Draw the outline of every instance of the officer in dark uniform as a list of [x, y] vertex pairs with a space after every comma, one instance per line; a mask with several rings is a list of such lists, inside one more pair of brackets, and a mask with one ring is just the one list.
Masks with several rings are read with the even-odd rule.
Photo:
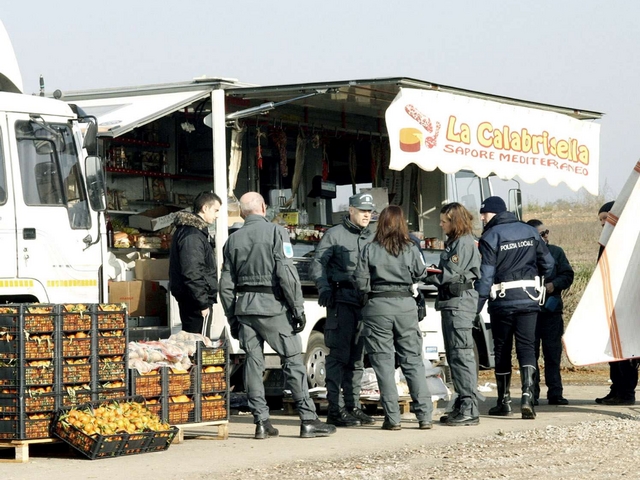
[[389, 206], [381, 212], [374, 241], [366, 246], [361, 254], [355, 276], [359, 291], [368, 298], [362, 312], [363, 320], [362, 336], [368, 356], [376, 375], [385, 416], [382, 430], [401, 430], [401, 418], [398, 402], [398, 392], [395, 380], [396, 356], [406, 380], [412, 400], [412, 409], [419, 423], [419, 429], [432, 429], [432, 415], [433, 407], [422, 356], [422, 335], [418, 322], [418, 311], [412, 290], [414, 284], [427, 276], [426, 264], [420, 251], [409, 238], [407, 225], [401, 207]]
[[498, 391], [497, 405], [488, 411], [490, 415], [506, 416], [511, 414], [510, 396], [511, 356], [514, 334], [516, 342], [516, 351], [520, 368], [522, 386], [521, 409], [522, 419], [535, 419], [534, 401], [535, 355], [535, 332], [537, 315], [544, 298], [544, 278], [550, 277], [553, 271], [554, 261], [545, 243], [540, 237], [536, 229], [519, 221], [513, 213], [507, 211], [505, 203], [500, 197], [493, 196], [486, 199], [480, 207], [481, 218], [485, 226], [479, 244], [479, 249], [482, 256], [481, 277], [474, 285], [479, 295], [478, 314], [482, 309], [487, 299], [494, 341], [496, 382]]
[[440, 225], [447, 237], [445, 248], [440, 257], [439, 267], [443, 272], [430, 275], [424, 281], [438, 286], [438, 297], [434, 308], [440, 312], [447, 359], [450, 368], [453, 385], [458, 396], [453, 410], [450, 414], [442, 417], [440, 421], [450, 426], [473, 425], [479, 424], [479, 416], [477, 392], [477, 365], [474, 352], [474, 341], [472, 331], [478, 303], [478, 296], [473, 286], [480, 275], [480, 256], [472, 230], [473, 217], [463, 205], [455, 202], [444, 205], [440, 211]]
[[364, 246], [372, 240], [373, 234], [368, 228], [374, 208], [373, 197], [365, 192], [349, 198], [349, 215], [344, 217], [342, 224], [333, 227], [326, 232], [316, 250], [314, 259], [310, 268], [310, 277], [314, 280], [319, 291], [319, 305], [327, 308], [327, 317], [324, 334], [326, 346], [331, 350], [326, 359], [326, 376], [327, 398], [329, 405], [327, 423], [344, 427], [357, 426], [376, 423], [374, 419], [362, 411], [360, 403], [361, 384], [364, 368], [364, 352], [363, 341], [357, 334], [358, 325], [361, 320], [361, 301], [353, 280], [353, 274], [357, 265], [358, 257]]
[[304, 313], [302, 292], [297, 271], [292, 261], [293, 249], [286, 229], [265, 220], [266, 207], [263, 197], [255, 192], [248, 192], [240, 198], [241, 213], [245, 221], [244, 226], [230, 236], [224, 247], [224, 260], [220, 283], [220, 297], [233, 337], [239, 339], [240, 346], [245, 352], [244, 379], [249, 405], [256, 425], [255, 438], [262, 439], [278, 436], [278, 430], [273, 427], [269, 419], [269, 411], [265, 398], [263, 375], [265, 370], [263, 348], [266, 341], [281, 358], [287, 387], [291, 392], [301, 419], [300, 436], [306, 438], [329, 435], [335, 432], [335, 427], [321, 422], [317, 417], [314, 404], [309, 397], [306, 373], [301, 354], [302, 346], [298, 333], [303, 330], [306, 322]]
[[[549, 243], [549, 231], [540, 220], [532, 219], [526, 223], [537, 229], [548, 248], [555, 262], [554, 274], [549, 278], [545, 278], [546, 300], [537, 318], [536, 335], [536, 357], [538, 361], [541, 347], [544, 356], [545, 372], [545, 383], [547, 387], [547, 397], [549, 405], [568, 405], [568, 400], [563, 397], [563, 389], [560, 368], [562, 353], [562, 337], [564, 330], [562, 292], [572, 285], [574, 277], [574, 272], [562, 248]], [[535, 392], [535, 399], [538, 400], [540, 393], [540, 379], [538, 370], [536, 377]]]

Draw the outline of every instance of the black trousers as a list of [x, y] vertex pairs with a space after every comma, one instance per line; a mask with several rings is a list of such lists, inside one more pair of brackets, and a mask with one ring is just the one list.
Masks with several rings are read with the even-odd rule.
[[491, 327], [494, 339], [495, 367], [496, 374], [510, 373], [512, 369], [511, 353], [513, 346], [513, 341], [515, 336], [516, 353], [520, 367], [529, 366], [535, 367], [536, 363], [535, 348], [535, 335], [537, 312], [529, 312], [525, 313], [516, 313], [507, 315], [495, 314], [490, 314], [491, 322]]
[[539, 382], [539, 371], [537, 367], [541, 348], [544, 357], [545, 373], [545, 383], [547, 387], [547, 398], [555, 398], [563, 396], [563, 389], [560, 371], [561, 358], [562, 354], [562, 336], [564, 332], [564, 325], [563, 318], [561, 313], [540, 312], [537, 317], [535, 350], [536, 360], [536, 374], [535, 396], [539, 398], [540, 389]]
[[635, 400], [635, 391], [638, 381], [638, 360], [625, 360], [617, 362], [610, 362], [610, 376], [612, 383], [610, 388], [612, 394], [623, 400]]
[[205, 319], [202, 315], [201, 309], [199, 307], [195, 302], [176, 298], [178, 304], [180, 317], [182, 325], [182, 330], [191, 333], [200, 333], [207, 336], [209, 332], [204, 330], [207, 330], [211, 322], [212, 308], [209, 306], [209, 313], [207, 319], [207, 325], [204, 324]]

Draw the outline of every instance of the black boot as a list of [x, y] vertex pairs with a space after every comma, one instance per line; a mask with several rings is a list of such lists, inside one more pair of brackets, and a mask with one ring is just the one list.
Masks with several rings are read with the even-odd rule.
[[357, 418], [351, 415], [344, 407], [338, 408], [330, 407], [328, 412], [327, 419], [327, 424], [333, 425], [339, 427], [352, 427], [361, 426], [362, 422]]
[[534, 391], [535, 371], [535, 367], [531, 366], [523, 366], [521, 369], [522, 391], [521, 406], [521, 414], [523, 419], [535, 419], [536, 416], [534, 408]]
[[304, 438], [308, 438], [323, 437], [328, 436], [336, 432], [335, 426], [327, 424], [322, 422], [318, 419], [313, 420], [302, 420], [300, 428], [300, 437]]
[[355, 419], [360, 421], [362, 425], [372, 425], [376, 423], [376, 421], [372, 416], [367, 415], [361, 408], [357, 407], [348, 410], [348, 413]]
[[279, 433], [278, 429], [274, 428], [269, 420], [259, 421], [256, 424], [254, 439], [265, 439], [274, 437], [278, 437]]
[[446, 413], [440, 417], [439, 422], [441, 423], [445, 423], [447, 422], [449, 418], [453, 418], [459, 415], [460, 411], [460, 396], [457, 396], [452, 410], [450, 412]]
[[510, 390], [511, 373], [506, 374], [496, 374], [496, 379], [498, 394], [497, 405], [488, 410], [489, 415], [500, 416], [508, 416], [512, 415], [511, 405]]

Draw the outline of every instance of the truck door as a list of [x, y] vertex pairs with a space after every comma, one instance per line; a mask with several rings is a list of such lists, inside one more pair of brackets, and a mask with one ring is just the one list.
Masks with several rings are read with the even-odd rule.
[[[14, 279], [17, 275], [16, 252], [15, 206], [11, 184], [9, 154], [6, 115], [0, 116], [0, 252], [2, 252], [2, 261], [0, 261], [0, 279]], [[0, 295], [2, 295], [2, 288], [0, 288]]]
[[97, 237], [97, 219], [91, 217], [86, 191], [84, 186], [78, 149], [68, 119], [58, 118], [30, 118], [26, 115], [9, 115], [8, 129], [13, 129], [11, 153], [18, 161], [11, 164], [15, 190], [17, 245], [17, 269], [19, 278], [32, 279], [43, 288], [47, 296], [38, 300], [53, 302], [98, 302], [98, 270], [101, 255], [100, 244], [90, 245]]

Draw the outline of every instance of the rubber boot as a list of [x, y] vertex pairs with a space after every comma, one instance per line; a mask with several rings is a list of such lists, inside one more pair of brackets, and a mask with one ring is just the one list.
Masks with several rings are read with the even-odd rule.
[[498, 393], [497, 405], [488, 410], [489, 415], [498, 416], [508, 416], [512, 415], [511, 404], [510, 389], [511, 373], [506, 374], [496, 374], [496, 381]]
[[534, 408], [534, 393], [535, 371], [536, 371], [534, 366], [523, 366], [521, 369], [522, 391], [521, 406], [521, 411], [522, 419], [535, 419], [536, 416]]

